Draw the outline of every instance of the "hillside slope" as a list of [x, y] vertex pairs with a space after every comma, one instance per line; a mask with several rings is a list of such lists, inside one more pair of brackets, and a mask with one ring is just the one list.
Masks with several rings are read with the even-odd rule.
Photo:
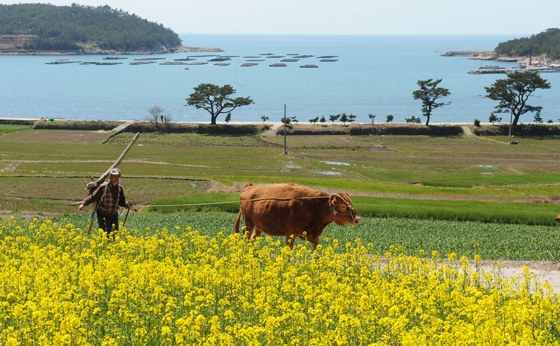
[[56, 6], [48, 4], [26, 4], [4, 5], [0, 4], [0, 52], [64, 51], [85, 52], [90, 53], [94, 52], [113, 51], [119, 52], [148, 51], [153, 52], [172, 51], [181, 46], [181, 41], [176, 33], [160, 24], [152, 22], [121, 10], [113, 9], [107, 5], [96, 7], [73, 4], [69, 6]]
[[528, 55], [532, 52], [533, 55], [538, 55], [545, 54], [552, 59], [560, 59], [560, 29], [556, 28], [550, 28], [545, 31], [530, 37], [515, 39], [500, 43], [495, 49], [496, 53], [501, 55], [516, 56], [524, 56]]

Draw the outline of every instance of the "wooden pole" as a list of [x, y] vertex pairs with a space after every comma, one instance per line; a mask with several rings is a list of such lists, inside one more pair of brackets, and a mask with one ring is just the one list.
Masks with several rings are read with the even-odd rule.
[[[111, 170], [116, 167], [121, 163], [125, 156], [128, 152], [139, 136], [140, 133], [137, 133], [127, 147], [115, 162], [97, 181], [88, 183], [86, 189], [93, 193], [92, 189], [93, 190], [97, 188], [109, 175]], [[90, 234], [94, 218], [97, 210], [98, 202], [96, 201], [92, 203], [92, 213], [90, 219], [88, 230], [88, 235]]]
[[98, 202], [97, 201], [92, 203], [92, 212], [90, 218], [89, 227], [88, 225], [88, 230], [87, 234], [90, 235], [94, 218], [95, 217], [98, 204]]
[[127, 219], [128, 216], [130, 211], [130, 206], [127, 210], [127, 211], [123, 224], [123, 228], [125, 227]]
[[96, 186], [98, 186], [102, 183], [103, 183], [105, 179], [109, 176], [110, 172], [112, 169], [117, 167], [122, 161], [128, 152], [139, 136], [140, 133], [137, 133], [127, 147], [115, 162], [98, 180], [94, 182]]
[[510, 120], [509, 129], [508, 144], [511, 144], [511, 140], [512, 124], [512, 117], [513, 109], [511, 109], [510, 114]]

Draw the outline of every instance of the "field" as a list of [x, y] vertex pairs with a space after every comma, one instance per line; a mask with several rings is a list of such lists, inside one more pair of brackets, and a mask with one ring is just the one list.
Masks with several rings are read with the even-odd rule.
[[[446, 257], [451, 253], [456, 253], [459, 257], [465, 256], [471, 259], [477, 254], [483, 260], [550, 261], [560, 261], [560, 240], [557, 236], [557, 227], [510, 225], [491, 223], [449, 221], [441, 220], [420, 220], [401, 218], [387, 218], [365, 217], [360, 225], [354, 227], [331, 224], [326, 229], [320, 243], [325, 243], [337, 239], [341, 246], [340, 251], [345, 251], [345, 245], [354, 243], [359, 238], [363, 244], [370, 244], [369, 248], [372, 253], [382, 255], [393, 246], [398, 246], [403, 254], [429, 258], [434, 250]], [[153, 214], [143, 215], [130, 214], [126, 224], [129, 229], [138, 229], [141, 235], [148, 236], [154, 232], [166, 229], [168, 233], [180, 236], [187, 226], [205, 236], [212, 237], [220, 232], [231, 233], [236, 214], [224, 212], [199, 212], [193, 213]], [[88, 224], [89, 214], [73, 214], [53, 219], [58, 224], [71, 224], [83, 229]], [[296, 240], [296, 244], [301, 244], [311, 250], [311, 245], [301, 240]], [[285, 239], [275, 238], [283, 243]], [[123, 222], [123, 215], [119, 221]]]
[[[380, 198], [401, 198], [403, 207], [412, 203], [408, 199], [482, 201], [506, 203], [526, 203], [555, 204], [560, 193], [558, 178], [557, 152], [560, 146], [556, 137], [523, 138], [518, 146], [507, 145], [505, 137], [448, 136], [372, 136], [328, 135], [288, 136], [289, 155], [282, 154], [283, 137], [182, 134], [152, 134], [143, 134], [121, 165], [127, 197], [138, 204], [147, 205], [162, 198], [174, 198], [207, 192], [238, 192], [247, 183], [293, 182], [329, 191], [346, 191], [350, 194]], [[99, 177], [132, 139], [132, 134], [125, 133], [114, 136], [107, 144], [101, 144], [108, 134], [93, 131], [19, 129], [0, 137], [1, 145], [0, 180], [4, 188], [2, 196], [6, 200], [0, 207], [4, 212], [32, 212], [55, 213], [72, 211], [53, 204], [83, 199], [83, 177]], [[34, 207], [17, 200], [22, 198], [51, 201]], [[415, 210], [417, 215], [435, 216]], [[463, 214], [474, 214], [472, 208]], [[409, 213], [403, 217], [415, 217]]]
[[[102, 133], [67, 130], [33, 130], [14, 127], [0, 135], [0, 254], [0, 345], [41, 344], [139, 345], [146, 344], [270, 345], [275, 344], [343, 345], [347, 344], [412, 345], [497, 344], [558, 345], [560, 341], [560, 299], [557, 286], [540, 282], [529, 270], [541, 263], [553, 267], [560, 259], [560, 244], [555, 216], [559, 213], [558, 144], [556, 136], [517, 138], [519, 146], [506, 145], [506, 137], [305, 135], [288, 137], [289, 154], [284, 156], [282, 137], [184, 134], [142, 134], [120, 166], [127, 199], [140, 204], [140, 213], [128, 215], [127, 224], [112, 241], [96, 231], [85, 237], [90, 212], [80, 213], [65, 203], [84, 198], [84, 177], [97, 178], [112, 164], [132, 138], [132, 134], [118, 134], [103, 145]], [[188, 206], [192, 204], [236, 201], [245, 183], [293, 182], [331, 192], [348, 191], [363, 222], [357, 227], [329, 225], [321, 238], [318, 253], [312, 253], [310, 244], [297, 239], [294, 252], [283, 246], [285, 239], [264, 237], [252, 244], [230, 233], [240, 205]], [[499, 261], [518, 261], [527, 265], [518, 279], [505, 279], [509, 268]]]
[[68, 145], [77, 144], [87, 144], [100, 143], [110, 135], [107, 131], [76, 131], [54, 130], [28, 130], [26, 131], [20, 131], [11, 133], [11, 134], [0, 137], [0, 142], [12, 142], [55, 143], [63, 143]]
[[538, 283], [525, 267], [521, 280], [506, 280], [501, 277], [499, 264], [489, 273], [479, 268], [480, 256], [474, 255], [474, 268], [470, 267], [467, 259], [451, 252], [447, 258], [440, 258], [436, 250], [424, 259], [403, 254], [400, 246], [393, 246], [381, 256], [374, 255], [374, 246], [358, 239], [344, 245], [337, 239], [326, 239], [314, 254], [304, 246], [296, 246], [294, 251], [267, 237], [251, 244], [237, 236], [227, 236], [214, 225], [205, 225], [214, 235], [205, 237], [182, 221], [172, 229], [130, 228], [121, 230], [113, 242], [101, 234], [85, 238], [81, 227], [65, 222], [19, 222], [12, 218], [0, 224], [0, 252], [4, 254], [0, 263], [0, 327], [0, 343], [7, 345], [32, 344], [56, 345], [67, 344], [116, 345], [161, 344], [188, 345], [196, 344], [223, 345], [253, 344], [258, 345], [302, 344], [317, 345], [345, 345], [364, 344], [397, 345], [439, 344], [452, 345], [504, 344], [557, 345], [560, 339], [559, 324], [560, 301], [549, 285]]
[[23, 130], [29, 129], [33, 126], [29, 125], [10, 125], [0, 124], [0, 135], [3, 135], [7, 133], [20, 131]]

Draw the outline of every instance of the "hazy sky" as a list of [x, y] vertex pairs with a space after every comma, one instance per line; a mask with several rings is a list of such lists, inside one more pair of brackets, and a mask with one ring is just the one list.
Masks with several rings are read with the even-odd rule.
[[[108, 2], [104, 0], [52, 0], [44, 2], [56, 5], [69, 5], [73, 2], [83, 5], [97, 6], [106, 5], [132, 13], [149, 20], [160, 23], [180, 34], [190, 33], [197, 34], [364, 34], [368, 35], [383, 34], [519, 34], [524, 35], [541, 32], [548, 28], [560, 27], [560, 0], [554, 0], [388, 0], [206, 0], [112, 0]], [[2, 4], [41, 1], [12, 1], [0, 0]]]

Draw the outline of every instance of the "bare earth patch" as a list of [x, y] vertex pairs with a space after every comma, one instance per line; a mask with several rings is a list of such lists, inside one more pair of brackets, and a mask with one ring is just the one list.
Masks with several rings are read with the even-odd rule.
[[27, 130], [23, 131], [19, 131], [7, 134], [0, 137], [0, 142], [5, 141], [5, 142], [48, 143], [59, 143], [70, 144], [89, 143], [87, 144], [96, 143], [101, 143], [109, 135], [107, 132], [89, 131], [59, 130]]
[[[480, 262], [480, 268], [487, 272], [492, 271], [497, 263], [503, 263], [503, 266], [498, 271], [504, 279], [520, 278], [523, 279], [523, 267], [527, 266], [532, 275], [536, 276], [535, 280], [543, 285], [546, 281], [551, 285], [554, 292], [560, 295], [560, 262], [544, 261], [495, 261], [485, 260]], [[474, 262], [471, 263], [474, 269]]]

